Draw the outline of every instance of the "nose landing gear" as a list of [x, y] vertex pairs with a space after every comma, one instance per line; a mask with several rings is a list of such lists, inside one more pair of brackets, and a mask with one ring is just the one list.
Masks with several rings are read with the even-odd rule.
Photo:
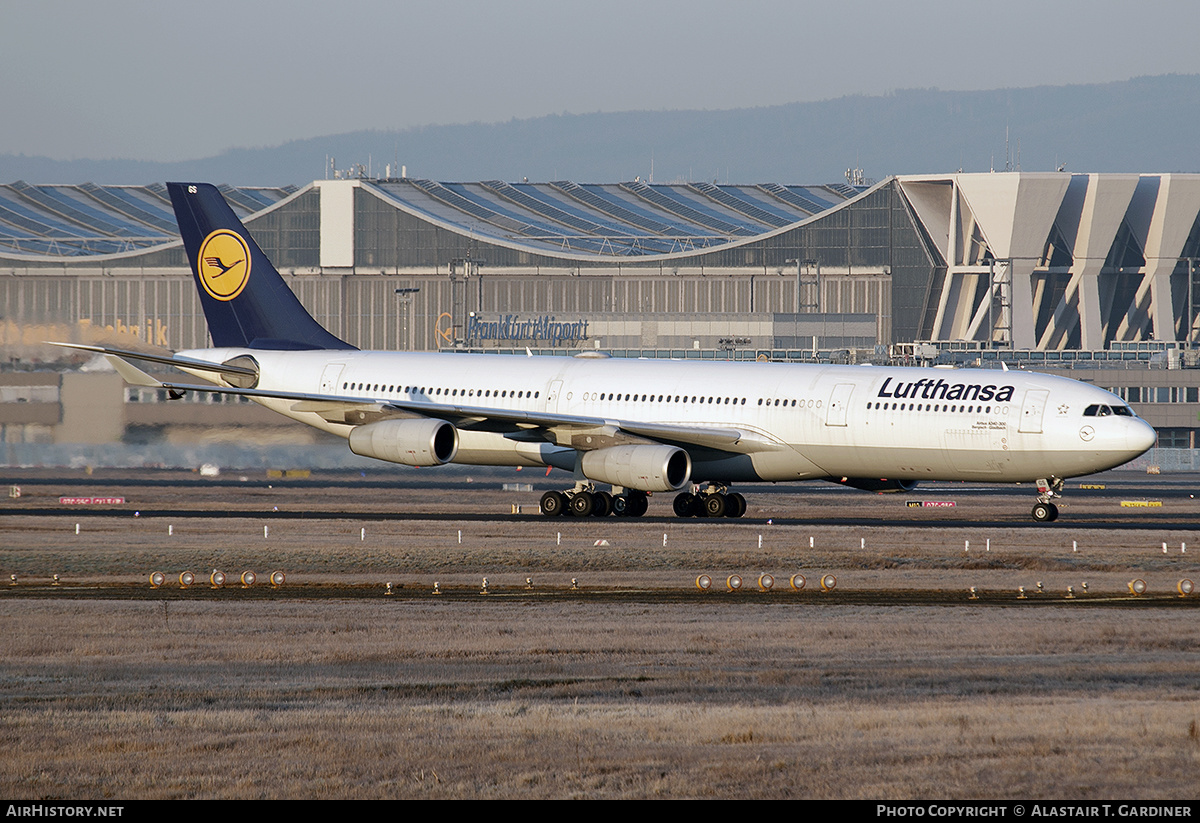
[[1037, 479], [1038, 501], [1032, 509], [1032, 518], [1038, 522], [1054, 522], [1058, 517], [1058, 507], [1051, 501], [1055, 498], [1060, 497], [1064, 482], [1062, 478], [1052, 477], [1050, 479]]

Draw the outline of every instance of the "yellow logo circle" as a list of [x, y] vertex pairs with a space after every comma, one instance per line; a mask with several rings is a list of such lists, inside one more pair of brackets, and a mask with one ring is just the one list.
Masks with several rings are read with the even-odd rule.
[[221, 301], [231, 301], [241, 293], [249, 279], [251, 265], [250, 250], [241, 236], [227, 229], [219, 229], [210, 233], [202, 243], [198, 254], [197, 269], [200, 281], [210, 296]]

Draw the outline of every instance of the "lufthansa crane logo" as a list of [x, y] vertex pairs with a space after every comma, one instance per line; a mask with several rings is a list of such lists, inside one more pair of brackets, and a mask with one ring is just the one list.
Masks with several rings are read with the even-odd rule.
[[239, 295], [249, 280], [251, 264], [250, 250], [244, 239], [234, 231], [219, 229], [210, 233], [202, 243], [198, 254], [197, 269], [200, 281], [207, 293], [219, 301], [231, 301]]

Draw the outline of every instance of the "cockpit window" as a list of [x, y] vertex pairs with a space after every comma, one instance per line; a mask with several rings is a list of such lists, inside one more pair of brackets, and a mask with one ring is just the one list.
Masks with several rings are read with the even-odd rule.
[[1134, 415], [1129, 406], [1119, 405], [1110, 406], [1101, 404], [1094, 404], [1086, 407], [1082, 415], [1086, 417], [1107, 416], [1113, 415], [1133, 417]]

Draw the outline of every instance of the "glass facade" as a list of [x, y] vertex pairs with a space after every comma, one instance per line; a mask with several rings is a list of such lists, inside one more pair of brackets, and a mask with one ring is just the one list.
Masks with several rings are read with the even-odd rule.
[[[807, 224], [708, 250], [669, 256], [555, 256], [466, 234], [396, 206], [366, 186], [354, 188], [354, 269], [330, 271], [321, 270], [321, 192], [316, 186], [247, 222], [247, 227], [308, 309], [330, 331], [358, 347], [426, 350], [437, 346], [471, 312], [546, 313], [690, 314], [867, 313], [877, 316], [877, 343], [914, 338], [938, 264], [895, 184], [889, 182], [857, 200], [845, 201]], [[10, 262], [10, 277], [0, 277], [0, 311], [6, 321], [20, 325], [61, 323], [101, 328], [127, 343], [137, 339], [174, 349], [207, 346], [207, 332], [180, 245], [118, 259]]]

